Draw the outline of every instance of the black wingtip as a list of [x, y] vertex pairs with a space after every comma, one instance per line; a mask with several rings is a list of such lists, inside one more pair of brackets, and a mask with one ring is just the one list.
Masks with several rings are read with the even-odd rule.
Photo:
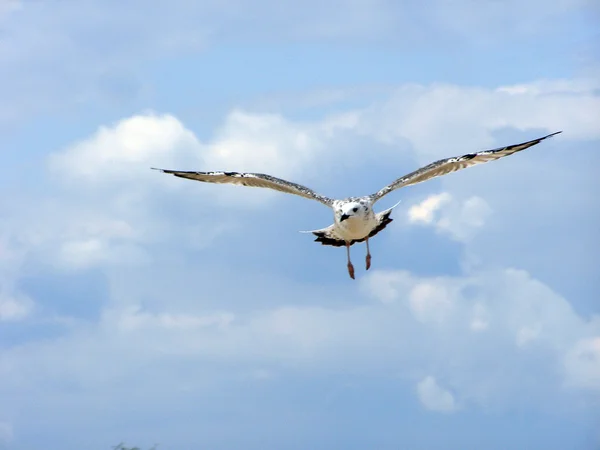
[[561, 133], [564, 131], [560, 130], [562, 131], [558, 131], [550, 134], [540, 139], [545, 139], [556, 135]]

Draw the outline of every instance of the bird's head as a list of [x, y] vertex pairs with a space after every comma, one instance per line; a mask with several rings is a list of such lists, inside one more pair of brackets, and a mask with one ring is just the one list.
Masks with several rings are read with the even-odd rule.
[[337, 211], [337, 215], [340, 222], [342, 222], [350, 218], [355, 217], [360, 217], [364, 215], [367, 211], [366, 206], [356, 201], [350, 201], [340, 205]]

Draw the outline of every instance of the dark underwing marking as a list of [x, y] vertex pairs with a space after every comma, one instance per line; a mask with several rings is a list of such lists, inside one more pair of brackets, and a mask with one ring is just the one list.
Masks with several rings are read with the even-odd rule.
[[[386, 227], [390, 223], [394, 220], [390, 216], [392, 211], [389, 211], [381, 217], [381, 220], [377, 226], [371, 231], [367, 237], [360, 239], [356, 240], [352, 240], [349, 244], [350, 246], [364, 241], [368, 238], [372, 238]], [[325, 232], [313, 232], [313, 234], [318, 237], [313, 241], [319, 242], [323, 245], [328, 245], [338, 247], [346, 246], [347, 242], [344, 240], [335, 239], [327, 236]]]

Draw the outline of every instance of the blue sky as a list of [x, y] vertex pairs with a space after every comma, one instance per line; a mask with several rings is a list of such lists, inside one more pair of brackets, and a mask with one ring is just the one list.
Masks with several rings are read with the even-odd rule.
[[[0, 0], [0, 161], [4, 169], [0, 187], [0, 449], [107, 449], [119, 443], [164, 449], [398, 449], [597, 449], [600, 445], [600, 256], [596, 250], [600, 220], [596, 169], [600, 163], [598, 5], [584, 0], [518, 2], [334, 0], [284, 4], [267, 0], [141, 2]], [[199, 184], [149, 171], [150, 166], [182, 169], [258, 171], [300, 182], [334, 198], [372, 193], [395, 178], [439, 158], [520, 142], [560, 130], [564, 133], [515, 156], [397, 191], [381, 202], [381, 210], [403, 200], [392, 215], [394, 222], [371, 242], [373, 268], [364, 272], [364, 246], [352, 247], [358, 280], [347, 278], [344, 249], [322, 247], [300, 232], [330, 225], [331, 211], [304, 199], [263, 190]]]

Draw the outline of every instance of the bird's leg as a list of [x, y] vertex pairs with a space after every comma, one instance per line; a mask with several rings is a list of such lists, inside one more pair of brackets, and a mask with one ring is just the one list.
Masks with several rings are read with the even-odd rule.
[[370, 270], [369, 269], [371, 266], [371, 256], [369, 248], [369, 241], [367, 237], [366, 242], [367, 253], [366, 256], [366, 270]]
[[351, 278], [354, 279], [355, 279], [354, 270], [354, 268], [351, 262], [350, 257], [350, 244], [348, 243], [346, 243], [347, 255], [347, 264], [348, 272]]

